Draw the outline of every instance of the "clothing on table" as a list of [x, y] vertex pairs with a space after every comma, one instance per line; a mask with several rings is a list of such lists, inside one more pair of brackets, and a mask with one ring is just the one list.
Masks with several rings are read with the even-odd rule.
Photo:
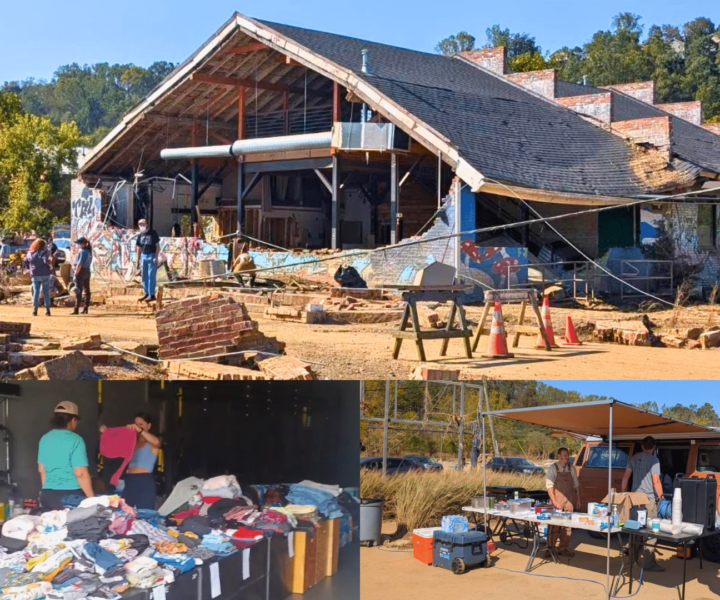
[[45, 548], [45, 549], [55, 547], [62, 542], [65, 541], [68, 535], [68, 531], [66, 527], [63, 528], [45, 532], [36, 532], [29, 535], [28, 541], [31, 546], [31, 550]]
[[124, 539], [128, 541], [130, 545], [130, 548], [136, 550], [138, 554], [142, 554], [145, 550], [149, 548], [150, 544], [147, 536], [140, 534], [128, 534], [121, 536], [114, 536], [113, 540], [114, 539]]
[[153, 545], [158, 542], [169, 541], [173, 541], [173, 538], [163, 530], [144, 521], [139, 520], [135, 520], [130, 531], [131, 534], [138, 534], [147, 536], [148, 542]]
[[572, 477], [573, 487], [575, 489], [579, 488], [580, 485], [574, 465], [567, 464], [564, 468], [557, 462], [555, 462], [548, 467], [545, 484], [547, 489], [554, 487], [555, 480], [558, 473], [570, 473]]
[[189, 477], [177, 483], [166, 501], [158, 510], [161, 515], [166, 516], [174, 512], [187, 503], [192, 503], [203, 484], [203, 480], [193, 477]]
[[99, 541], [99, 546], [117, 556], [118, 554], [126, 549], [130, 548], [130, 540], [125, 538], [110, 538]]
[[178, 568], [182, 574], [183, 573], [193, 569], [196, 565], [194, 559], [187, 554], [167, 554], [156, 551], [149, 557], [163, 565]]
[[157, 510], [145, 509], [138, 508], [136, 510], [137, 518], [150, 522], [155, 525], [164, 525], [164, 519]]
[[652, 453], [643, 451], [633, 456], [629, 461], [628, 468], [632, 471], [633, 477], [632, 491], [644, 493], [652, 500], [657, 500], [653, 483], [653, 475], [661, 476], [660, 463], [657, 457]]
[[151, 297], [155, 295], [156, 291], [157, 269], [158, 268], [156, 255], [152, 254], [142, 254], [141, 259], [141, 269], [143, 290], [146, 295]]
[[43, 465], [45, 472], [45, 482], [43, 486], [43, 490], [60, 490], [68, 492], [79, 489], [78, 482], [73, 470], [77, 468], [89, 466], [85, 442], [79, 435], [66, 429], [53, 429], [40, 438], [38, 457], [38, 463]]
[[191, 516], [183, 520], [178, 529], [180, 532], [190, 531], [199, 536], [203, 536], [208, 534], [213, 530], [210, 526], [210, 522], [207, 518], [199, 516]]
[[103, 573], [107, 570], [122, 564], [122, 561], [98, 544], [92, 542], [88, 542], [83, 547], [83, 551], [87, 557], [94, 561], [99, 568], [99, 572]]
[[14, 587], [10, 587], [3, 589], [2, 594], [3, 600], [35, 600], [47, 597], [49, 592], [53, 589], [51, 584], [49, 582], [41, 581], [41, 582], [29, 584], [24, 586]]
[[217, 555], [222, 556], [226, 556], [232, 554], [238, 550], [230, 542], [228, 536], [214, 532], [203, 536], [202, 545], [203, 546], [209, 549]]
[[51, 306], [51, 275], [47, 275], [35, 275], [31, 277], [32, 298], [33, 304], [33, 308], [36, 312], [39, 307], [41, 292], [46, 310], [50, 310]]
[[[210, 492], [220, 490], [224, 488], [231, 488], [237, 490], [237, 495], [240, 495], [241, 489], [235, 475], [221, 475], [209, 479], [204, 482], [202, 486], [202, 492]], [[208, 495], [218, 495], [213, 493]]]
[[28, 543], [27, 541], [3, 535], [0, 538], [0, 545], [8, 551], [13, 553], [18, 552], [23, 550], [27, 547]]
[[240, 526], [232, 535], [234, 545], [239, 548], [246, 548], [256, 543], [265, 537], [262, 530], [248, 528]]
[[133, 519], [128, 515], [116, 515], [112, 521], [109, 526], [110, 531], [116, 534], [127, 534], [130, 530], [132, 526]]
[[332, 485], [322, 484], [312, 481], [308, 480], [300, 481], [299, 485], [316, 489], [327, 492], [336, 497], [340, 495], [341, 491], [340, 486], [336, 485]]
[[177, 520], [184, 520], [191, 516], [196, 516], [198, 515], [205, 516], [208, 514], [202, 515], [202, 508], [205, 507], [192, 506], [186, 510], [178, 511], [173, 513], [173, 518]]
[[88, 498], [83, 499], [79, 505], [80, 508], [84, 508], [91, 507], [98, 505], [103, 506], [101, 507], [109, 508], [111, 504], [110, 501], [110, 496], [102, 495], [104, 496], [96, 496]]
[[[573, 512], [573, 506], [572, 500], [574, 491], [574, 483], [571, 471], [562, 471], [558, 469], [555, 475], [553, 484], [555, 499], [559, 505], [561, 510], [568, 512]], [[548, 527], [548, 546], [554, 548], [557, 544], [559, 551], [567, 551], [569, 547], [570, 537], [573, 529], [566, 527], [551, 526]]]
[[65, 508], [77, 508], [86, 498], [83, 493], [78, 494], [68, 494], [62, 497], [62, 503]]
[[228, 521], [248, 522], [251, 524], [255, 519], [252, 517], [261, 515], [260, 514], [255, 507], [242, 507], [238, 506], [225, 513], [224, 518]]
[[64, 501], [68, 494], [73, 495], [82, 495], [83, 499], [85, 497], [83, 491], [80, 489], [65, 490], [43, 489], [40, 494], [40, 505], [42, 510], [59, 510], [65, 507]]
[[177, 538], [178, 542], [185, 544], [189, 549], [198, 547], [202, 543], [199, 537], [191, 532], [187, 532], [183, 533], [180, 533]]
[[342, 516], [343, 512], [336, 497], [331, 493], [324, 490], [298, 484], [290, 485], [290, 490], [287, 496], [287, 500], [293, 504], [316, 506], [321, 514], [330, 519], [338, 518]]
[[113, 474], [110, 480], [111, 484], [116, 486], [132, 457], [135, 452], [135, 448], [137, 441], [137, 434], [135, 430], [127, 427], [117, 427], [113, 428], [108, 428], [101, 434], [100, 441], [100, 453], [107, 458], [123, 458], [122, 466]]
[[79, 507], [71, 509], [67, 514], [66, 518], [66, 522], [69, 523], [83, 520], [90, 517], [102, 517], [109, 518], [111, 513], [109, 509], [99, 504], [94, 504], [96, 505], [85, 507]]
[[40, 520], [36, 527], [39, 532], [50, 532], [65, 527], [68, 511], [63, 509], [59, 510], [46, 511], [40, 515]]
[[155, 548], [159, 553], [164, 554], [184, 554], [188, 552], [188, 548], [185, 544], [178, 542], [159, 542], [155, 544]]
[[36, 528], [40, 520], [40, 516], [26, 515], [20, 515], [5, 522], [2, 526], [2, 536], [16, 539], [26, 541], [28, 537]]
[[98, 517], [90, 517], [82, 520], [73, 522], [68, 524], [68, 536], [72, 539], [85, 539], [92, 542], [95, 542], [108, 536], [109, 524], [109, 520]]
[[216, 554], [209, 549], [203, 546], [197, 546], [197, 547], [189, 549], [188, 554], [190, 556], [197, 560], [208, 560], [214, 557]]
[[123, 496], [127, 504], [137, 509], [154, 509], [156, 505], [156, 488], [155, 477], [153, 473], [126, 473], [123, 478], [125, 483], [125, 488], [123, 492]]

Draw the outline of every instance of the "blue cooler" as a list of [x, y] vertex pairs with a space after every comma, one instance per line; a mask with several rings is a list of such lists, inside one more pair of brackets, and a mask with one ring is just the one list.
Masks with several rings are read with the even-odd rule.
[[471, 531], [454, 533], [435, 531], [433, 538], [433, 566], [445, 568], [451, 570], [456, 574], [462, 574], [469, 567], [481, 564], [486, 567], [490, 566], [491, 562], [487, 553], [487, 537], [485, 533], [480, 531]]

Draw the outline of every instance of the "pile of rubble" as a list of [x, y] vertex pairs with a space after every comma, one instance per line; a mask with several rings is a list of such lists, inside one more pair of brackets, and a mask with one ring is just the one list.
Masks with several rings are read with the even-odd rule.
[[592, 329], [592, 336], [594, 341], [637, 346], [647, 346], [700, 349], [720, 348], [720, 326], [702, 327], [692, 327], [680, 329], [670, 329], [666, 332], [660, 333], [654, 329], [653, 325], [647, 318], [640, 321], [598, 322]]

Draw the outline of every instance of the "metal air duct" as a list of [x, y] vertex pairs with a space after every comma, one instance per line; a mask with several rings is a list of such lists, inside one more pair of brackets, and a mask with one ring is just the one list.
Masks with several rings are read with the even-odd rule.
[[162, 159], [169, 160], [215, 157], [230, 157], [258, 153], [330, 148], [332, 140], [332, 131], [318, 133], [239, 140], [230, 145], [180, 148], [169, 148], [161, 150], [160, 155]]

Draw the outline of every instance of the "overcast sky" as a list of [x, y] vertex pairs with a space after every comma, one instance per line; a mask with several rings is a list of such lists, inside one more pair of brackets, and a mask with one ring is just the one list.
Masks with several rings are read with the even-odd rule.
[[542, 49], [553, 50], [563, 46], [581, 45], [599, 29], [609, 29], [613, 15], [628, 10], [640, 15], [646, 25], [670, 23], [680, 25], [699, 16], [706, 16], [720, 23], [720, 0], [604, 0], [600, 2], [582, 2], [563, 0], [507, 0], [503, 2], [483, 0], [458, 0], [448, 3], [425, 0], [365, 0], [355, 3], [332, 0], [272, 0], [267, 2], [218, 0], [203, 2], [184, 0], [126, 0], [122, 2], [103, 2], [96, 0], [0, 0], [0, 82], [30, 78], [49, 79], [58, 66], [71, 63], [90, 64], [98, 62], [129, 63], [145, 66], [159, 60], [182, 62], [220, 27], [236, 10], [249, 16], [431, 52], [438, 40], [465, 29], [484, 44], [486, 29], [494, 24], [534, 35]]

